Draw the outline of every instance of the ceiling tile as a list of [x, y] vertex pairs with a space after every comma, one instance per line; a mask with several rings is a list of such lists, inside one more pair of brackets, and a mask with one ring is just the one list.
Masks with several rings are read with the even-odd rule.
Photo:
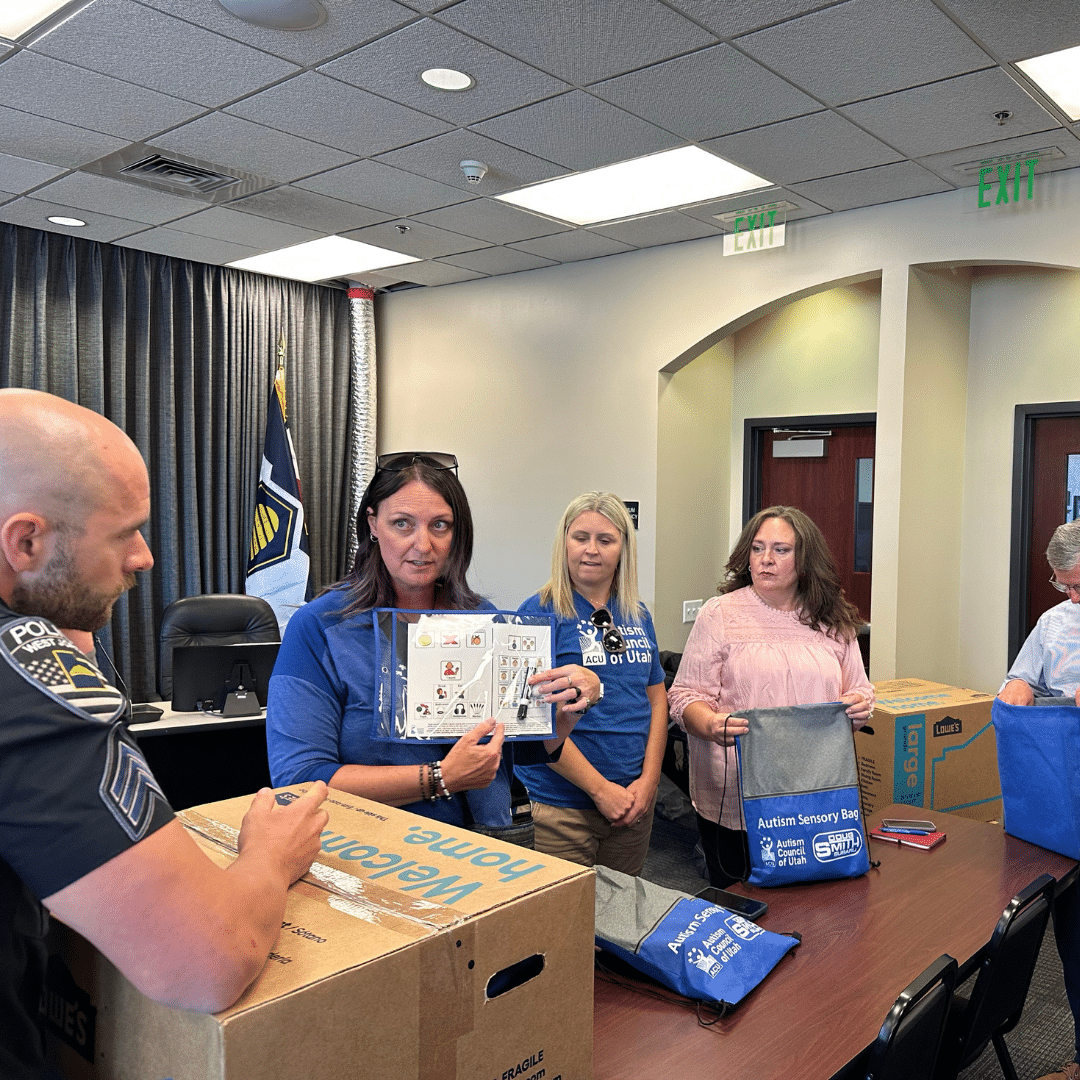
[[466, 200], [466, 194], [453, 187], [374, 161], [359, 161], [298, 182], [296, 186], [382, 211], [392, 216], [414, 214]]
[[221, 240], [178, 231], [165, 227], [159, 227], [117, 241], [119, 245], [173, 257], [215, 265], [221, 265], [260, 253], [258, 249]]
[[[98, 214], [78, 208], [29, 197], [21, 197], [0, 206], [0, 220], [45, 231], [56, 232], [90, 240], [108, 242], [146, 228], [146, 224], [109, 215]], [[72, 228], [55, 225], [47, 220], [51, 216], [61, 216], [76, 217], [87, 222], [86, 227]]]
[[728, 45], [719, 45], [591, 86], [590, 91], [625, 109], [689, 139], [705, 139], [818, 110], [820, 105], [801, 91]]
[[851, 0], [738, 39], [737, 45], [784, 77], [831, 105], [875, 96], [989, 66], [993, 61], [929, 0]]
[[46, 182], [62, 173], [64, 169], [56, 166], [7, 154], [0, 153], [0, 191], [11, 193], [21, 193]]
[[308, 72], [288, 80], [229, 107], [228, 111], [245, 118], [363, 156], [370, 156], [449, 130], [450, 124], [317, 73]]
[[574, 84], [583, 85], [653, 63], [715, 42], [714, 36], [655, 0], [466, 0], [440, 12], [440, 19], [475, 37]]
[[[463, 236], [422, 222], [416, 219], [405, 221], [399, 219], [364, 228], [353, 230], [346, 234], [348, 238], [386, 248], [423, 259], [430, 259], [475, 250], [487, 246], [487, 242]], [[403, 226], [406, 231], [399, 231]]]
[[185, 0], [179, 5], [176, 0], [139, 0], [143, 4], [181, 17], [185, 20], [302, 65], [312, 65], [365, 41], [372, 40], [418, 17], [414, 11], [391, 0], [363, 0], [362, 18], [355, 17], [356, 0], [322, 0], [330, 15], [322, 26], [303, 32], [283, 32], [255, 26], [229, 14], [214, 0]]
[[205, 209], [206, 203], [197, 199], [179, 197], [139, 185], [88, 173], [76, 172], [68, 175], [40, 189], [35, 195], [57, 203], [105, 214], [122, 207], [126, 218], [147, 224], [158, 225]]
[[482, 273], [493, 275], [506, 274], [535, 269], [546, 266], [555, 265], [552, 261], [525, 252], [503, 247], [492, 247], [459, 255], [443, 261]]
[[354, 161], [353, 155], [225, 113], [214, 112], [147, 141], [152, 145], [227, 168], [232, 167], [268, 179], [287, 182]]
[[[321, 72], [463, 126], [569, 89], [566, 83], [431, 20], [423, 20], [360, 48], [320, 68]], [[436, 90], [421, 81], [419, 73], [431, 67], [453, 68], [473, 76], [477, 84], [465, 93]]]
[[199, 107], [155, 92], [24, 50], [0, 64], [0, 98], [7, 102], [18, 102], [26, 111], [133, 141], [138, 140], [189, 119], [201, 111]]
[[703, 144], [712, 152], [778, 184], [809, 179], [861, 169], [900, 160], [902, 156], [837, 114], [825, 111], [713, 140]]
[[129, 0], [96, 0], [33, 44], [35, 51], [206, 106], [216, 106], [246, 94], [298, 70], [295, 65]]
[[909, 160], [852, 173], [790, 185], [791, 189], [834, 211], [907, 199], [950, 189], [950, 185], [920, 166]]
[[23, 112], [0, 105], [0, 130], [3, 134], [4, 151], [10, 154], [67, 168], [74, 168], [124, 148], [128, 141], [94, 131]]
[[[920, 157], [957, 148], [1048, 129], [1056, 125], [1056, 120], [999, 68], [995, 68], [845, 106], [841, 112], [909, 157]], [[1011, 110], [1012, 115], [1005, 125], [999, 125], [993, 113], [1003, 109]]]
[[474, 129], [494, 139], [533, 153], [573, 170], [583, 170], [637, 157], [679, 145], [682, 139], [607, 103], [578, 90], [515, 111], [478, 124]]
[[800, 15], [823, 6], [823, 0], [664, 0], [671, 6], [684, 13], [720, 37], [728, 38]]
[[271, 250], [291, 246], [318, 238], [319, 233], [287, 223], [274, 221], [221, 206], [215, 206], [173, 223], [171, 228], [177, 231], [199, 235], [260, 250]]
[[1062, 156], [1043, 155], [1035, 171], [1041, 173], [1080, 166], [1080, 139], [1062, 128], [950, 151], [920, 159], [920, 163], [948, 181], [961, 187], [978, 185], [979, 171], [961, 170], [958, 166], [1006, 155], [1030, 157], [1034, 151], [1060, 150]]
[[402, 267], [398, 273], [398, 278], [427, 286], [436, 286], [481, 278], [485, 276], [477, 271], [444, 263], [432, 262], [422, 262]]
[[642, 248], [720, 235], [719, 224], [711, 225], [706, 222], [689, 217], [679, 212], [669, 212], [598, 227], [593, 231], [632, 246]]
[[432, 211], [420, 216], [419, 221], [495, 244], [503, 244], [566, 231], [568, 227], [531, 214], [495, 200], [478, 199]]
[[[566, 169], [473, 131], [456, 130], [379, 156], [381, 162], [461, 188], [471, 196], [492, 194], [515, 189], [526, 184], [564, 174]], [[479, 184], [469, 184], [459, 164], [464, 160], [481, 161], [490, 168]]]
[[955, 15], [971, 34], [999, 57], [1009, 62], [1080, 45], [1080, 7], [1075, 0], [1039, 0], [1035, 8], [1028, 9], [1012, 0], [944, 0], [943, 6]]
[[386, 215], [364, 207], [292, 186], [281, 186], [229, 203], [229, 208], [275, 220], [287, 222], [325, 234], [336, 234], [374, 224], [385, 219]]
[[573, 231], [516, 243], [511, 247], [557, 262], [569, 262], [597, 258], [633, 249], [630, 246], [590, 230], [578, 229]]

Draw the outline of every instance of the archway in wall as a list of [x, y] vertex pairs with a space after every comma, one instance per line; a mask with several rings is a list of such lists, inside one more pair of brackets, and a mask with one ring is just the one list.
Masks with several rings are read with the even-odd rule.
[[654, 617], [661, 648], [681, 651], [691, 624], [683, 621], [683, 604], [715, 594], [731, 544], [743, 524], [744, 422], [749, 418], [874, 412], [876, 405], [880, 294], [880, 275], [828, 283], [759, 308], [709, 336], [693, 358], [679, 357], [660, 373], [657, 450], [657, 543]]

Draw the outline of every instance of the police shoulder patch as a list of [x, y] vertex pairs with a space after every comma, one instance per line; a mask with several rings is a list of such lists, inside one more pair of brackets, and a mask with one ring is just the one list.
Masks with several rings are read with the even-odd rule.
[[33, 686], [78, 715], [109, 724], [120, 716], [126, 705], [125, 699], [118, 689], [110, 684], [94, 663], [82, 653], [48, 620], [32, 616], [24, 616], [4, 623], [0, 630], [0, 656]]
[[141, 840], [145, 835], [153, 819], [158, 799], [167, 806], [167, 801], [140, 751], [127, 741], [121, 727], [117, 726], [109, 732], [108, 754], [99, 789], [102, 800], [122, 828], [134, 843]]

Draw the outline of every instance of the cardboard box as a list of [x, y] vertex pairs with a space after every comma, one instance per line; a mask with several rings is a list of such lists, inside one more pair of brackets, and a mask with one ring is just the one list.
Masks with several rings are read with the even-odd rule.
[[1001, 820], [1002, 811], [995, 738], [991, 720], [992, 695], [916, 679], [900, 679], [875, 684], [877, 699], [869, 725], [874, 734], [855, 732], [863, 818], [894, 802], [928, 811], [937, 810], [982, 820]]
[[[319, 858], [309, 874], [291, 888], [281, 934], [264, 971], [234, 1006], [213, 1016], [158, 1005], [138, 992], [94, 948], [67, 927], [53, 924], [47, 1008], [50, 1058], [67, 1080], [254, 1080], [331, 1076], [336, 1080], [588, 1080], [592, 1070], [594, 874], [587, 868], [335, 791], [325, 805], [331, 816]], [[226, 866], [235, 853], [235, 838], [250, 796], [191, 809], [179, 815], [212, 859]]]

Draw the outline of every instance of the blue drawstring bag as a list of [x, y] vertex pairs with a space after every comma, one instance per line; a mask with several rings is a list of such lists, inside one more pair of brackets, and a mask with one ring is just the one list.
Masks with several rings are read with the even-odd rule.
[[785, 954], [799, 944], [798, 937], [770, 932], [741, 916], [710, 901], [693, 897], [602, 866], [596, 866], [595, 932], [597, 944], [641, 972], [690, 999], [734, 1006], [762, 981]]
[[1038, 706], [1015, 706], [995, 698], [992, 707], [1004, 812], [1004, 825], [1006, 833], [1073, 859], [1080, 859], [1080, 796], [1075, 787], [1080, 763], [1080, 711], [1069, 697], [1038, 699]]
[[851, 722], [843, 703], [740, 710], [735, 714], [748, 720], [749, 732], [737, 740], [744, 817], [748, 836], [751, 868], [748, 883], [757, 886], [773, 886], [859, 876], [869, 871], [869, 857], [861, 815], [855, 750]]

